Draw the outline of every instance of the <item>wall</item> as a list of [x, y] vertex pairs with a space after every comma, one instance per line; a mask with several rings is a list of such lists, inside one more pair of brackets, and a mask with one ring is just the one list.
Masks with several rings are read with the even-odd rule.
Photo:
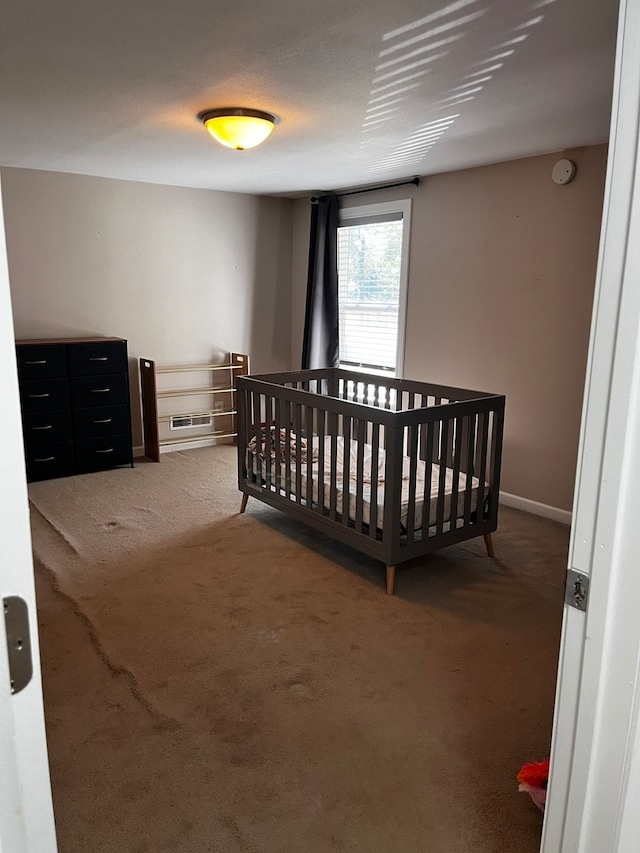
[[137, 398], [137, 359], [144, 356], [163, 363], [220, 361], [227, 351], [249, 352], [254, 368], [264, 372], [290, 368], [291, 272], [291, 200], [164, 186], [48, 172], [7, 168], [1, 171], [11, 289], [16, 337], [53, 337], [90, 334], [123, 336], [129, 341], [134, 409], [134, 442], [141, 445], [140, 413]]
[[[350, 206], [406, 197], [413, 199], [405, 363], [406, 377], [507, 394], [502, 489], [509, 493], [563, 510], [571, 510], [606, 166], [606, 146], [596, 146], [424, 178], [419, 188], [407, 187], [343, 198], [343, 203]], [[297, 200], [294, 209], [292, 361], [298, 366], [304, 319], [309, 212], [309, 200]], [[575, 160], [578, 174], [572, 183], [560, 187], [551, 181], [552, 165], [562, 156]]]

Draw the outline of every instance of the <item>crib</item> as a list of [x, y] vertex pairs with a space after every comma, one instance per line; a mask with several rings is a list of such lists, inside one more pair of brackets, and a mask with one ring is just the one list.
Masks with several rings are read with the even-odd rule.
[[240, 512], [245, 511], [249, 497], [254, 497], [386, 564], [386, 592], [394, 594], [395, 567], [400, 563], [476, 536], [483, 536], [489, 557], [493, 557], [491, 535], [497, 528], [505, 396], [335, 368], [238, 377], [236, 390], [238, 418], [238, 485], [243, 494]]

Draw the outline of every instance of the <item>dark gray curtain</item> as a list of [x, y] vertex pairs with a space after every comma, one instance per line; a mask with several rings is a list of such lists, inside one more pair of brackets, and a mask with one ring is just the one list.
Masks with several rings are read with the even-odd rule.
[[337, 256], [338, 204], [336, 195], [324, 195], [312, 204], [306, 308], [302, 361], [302, 369], [310, 369], [339, 366], [338, 326], [338, 289]]

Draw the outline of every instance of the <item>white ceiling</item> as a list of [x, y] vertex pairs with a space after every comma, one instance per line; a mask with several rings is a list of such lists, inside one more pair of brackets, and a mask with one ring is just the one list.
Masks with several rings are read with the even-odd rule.
[[[608, 138], [617, 12], [615, 0], [291, 0], [101, 0], [4, 0], [0, 28], [0, 164], [194, 187], [265, 194], [293, 194], [367, 185], [603, 142]], [[243, 153], [220, 147], [196, 118], [201, 110], [221, 106], [243, 106], [269, 110], [281, 120], [264, 145]]]

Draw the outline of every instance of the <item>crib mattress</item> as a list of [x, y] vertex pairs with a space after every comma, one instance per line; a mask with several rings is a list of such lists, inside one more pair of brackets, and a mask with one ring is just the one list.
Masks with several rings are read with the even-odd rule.
[[[345, 466], [349, 466], [348, 485], [348, 513], [351, 520], [356, 521], [357, 505], [357, 442], [352, 441], [346, 454], [343, 436], [337, 436], [335, 450], [335, 469], [332, 462], [333, 451], [331, 437], [327, 435], [324, 440], [323, 466], [321, 471], [318, 438], [314, 438], [311, 451], [300, 460], [300, 499], [306, 503], [310, 473], [312, 493], [311, 502], [318, 507], [320, 501], [320, 483], [323, 484], [322, 504], [330, 511], [332, 471], [335, 470], [336, 489], [335, 506], [336, 514], [342, 516], [345, 499]], [[372, 446], [364, 445], [364, 474], [362, 488], [362, 519], [364, 524], [371, 525], [372, 505], [376, 505], [375, 525], [379, 529], [383, 528], [385, 491], [384, 474], [384, 449], [379, 449], [377, 462], [372, 456]], [[441, 467], [434, 462], [430, 467], [430, 482], [425, 489], [426, 463], [418, 459], [416, 466], [414, 516], [414, 530], [435, 526], [440, 487]], [[260, 458], [262, 486], [278, 493], [286, 492], [293, 501], [297, 499], [296, 489], [298, 464], [296, 459], [292, 458], [289, 465], [272, 458], [268, 467], [266, 458]], [[454, 500], [454, 519], [464, 515], [468, 479], [464, 472], [458, 472], [457, 499], [453, 497], [454, 475], [453, 468], [444, 468], [444, 501], [443, 522], [450, 524], [452, 504]], [[401, 505], [401, 526], [408, 528], [411, 484], [409, 457], [405, 456], [403, 462]], [[470, 512], [477, 510], [479, 480], [472, 476], [470, 486]], [[257, 473], [256, 456], [248, 451], [249, 467], [255, 477]]]

